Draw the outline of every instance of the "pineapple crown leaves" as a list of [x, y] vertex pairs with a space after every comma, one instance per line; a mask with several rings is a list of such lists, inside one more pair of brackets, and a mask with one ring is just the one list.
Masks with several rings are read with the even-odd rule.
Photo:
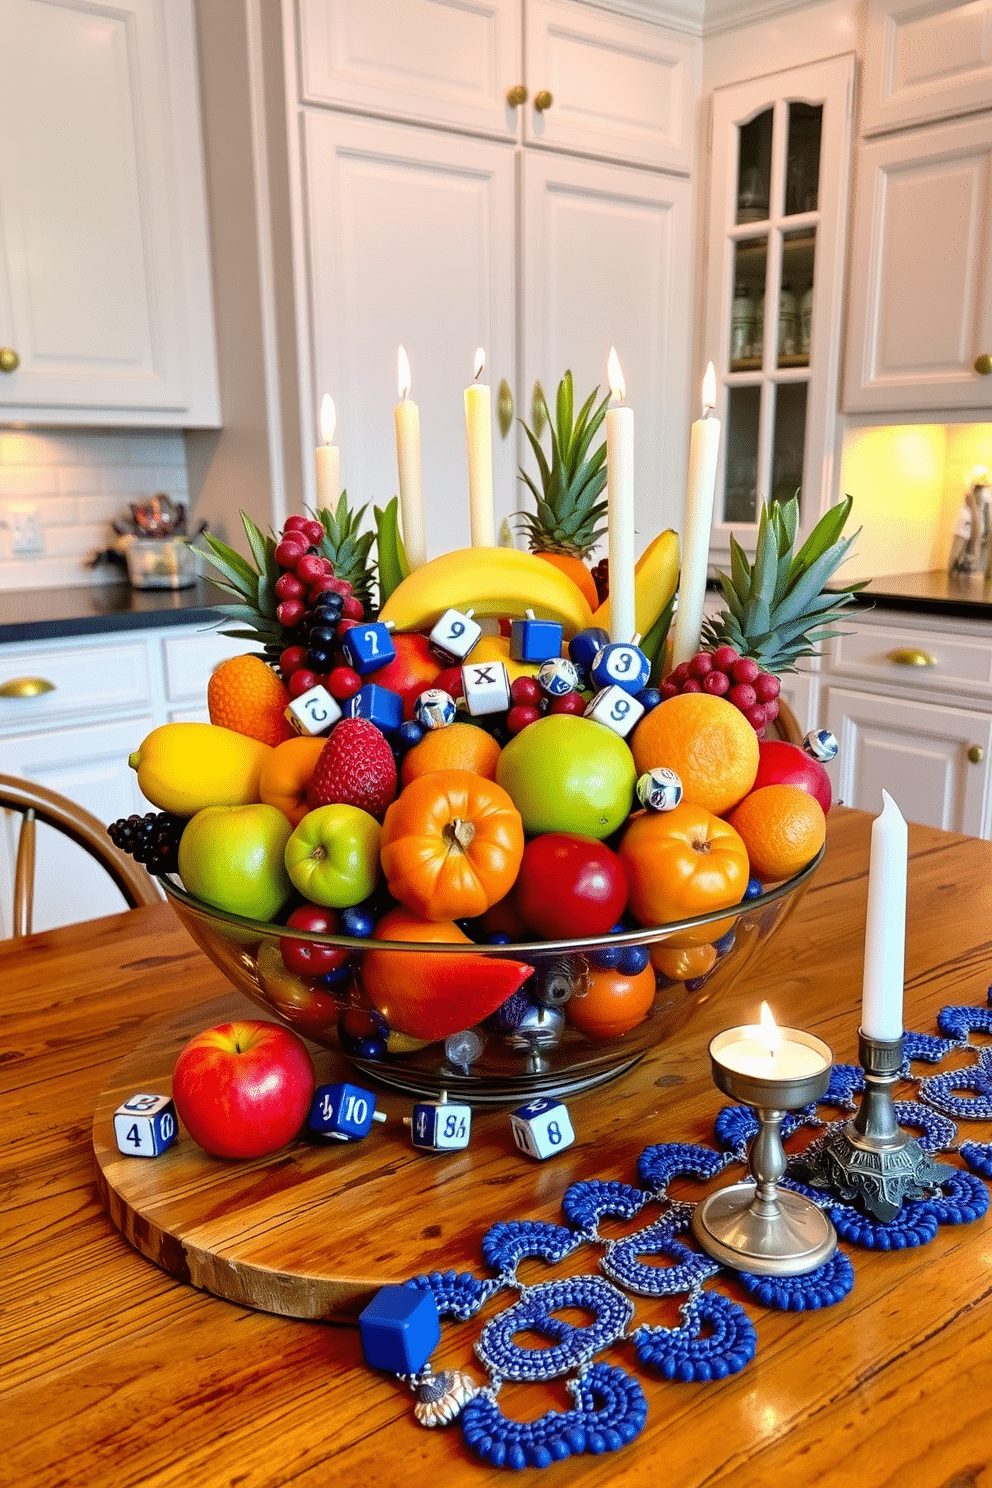
[[727, 608], [716, 621], [708, 620], [703, 628], [707, 644], [729, 643], [773, 670], [790, 670], [800, 657], [815, 654], [816, 643], [842, 633], [830, 628], [868, 581], [861, 581], [825, 594], [824, 587], [843, 560], [858, 534], [842, 539], [842, 531], [853, 506], [849, 495], [819, 521], [797, 554], [794, 550], [799, 524], [799, 505], [797, 496], [783, 504], [776, 502], [761, 505], [753, 565], [735, 538], [730, 539], [731, 574], [717, 573]]
[[376, 566], [370, 551], [377, 535], [374, 530], [360, 532], [361, 522], [368, 508], [367, 504], [353, 511], [348, 507], [347, 492], [342, 492], [336, 508], [317, 508], [313, 514], [324, 528], [325, 535], [321, 545], [322, 554], [333, 563], [337, 577], [348, 580], [365, 608], [369, 612]]
[[606, 485], [606, 447], [604, 441], [590, 454], [591, 445], [603, 421], [608, 403], [608, 396], [594, 407], [600, 388], [595, 388], [575, 415], [572, 373], [567, 370], [558, 387], [554, 422], [541, 394], [550, 429], [551, 459], [549, 464], [537, 434], [522, 421], [522, 425], [537, 462], [540, 485], [521, 467], [520, 476], [534, 497], [537, 512], [520, 514], [533, 548], [546, 545], [549, 538], [565, 550], [588, 551], [605, 531], [605, 527], [597, 525], [606, 514], [607, 502], [599, 500]]
[[241, 517], [254, 565], [221, 540], [206, 532], [202, 536], [207, 547], [197, 550], [214, 570], [214, 580], [220, 588], [233, 595], [238, 602], [216, 606], [220, 613], [241, 624], [242, 628], [226, 629], [222, 633], [236, 639], [250, 640], [263, 645], [267, 659], [274, 660], [282, 650], [284, 631], [276, 616], [277, 599], [274, 588], [280, 572], [274, 556], [276, 541], [273, 536], [264, 534], [243, 511]]

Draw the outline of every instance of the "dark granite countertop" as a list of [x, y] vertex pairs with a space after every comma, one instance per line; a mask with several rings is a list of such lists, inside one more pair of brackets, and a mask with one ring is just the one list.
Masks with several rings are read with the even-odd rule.
[[133, 589], [127, 582], [48, 589], [6, 591], [0, 594], [0, 643], [21, 643], [38, 640], [208, 622], [218, 618], [214, 607], [232, 599], [224, 591], [202, 578], [189, 589]]
[[992, 587], [980, 574], [951, 576], [940, 570], [927, 572], [884, 576], [873, 580], [854, 597], [857, 605], [879, 609], [890, 609], [957, 618], [992, 619]]

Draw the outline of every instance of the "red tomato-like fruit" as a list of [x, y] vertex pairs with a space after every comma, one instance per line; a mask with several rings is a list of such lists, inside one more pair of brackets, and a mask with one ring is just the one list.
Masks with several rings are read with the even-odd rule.
[[193, 1139], [216, 1157], [257, 1158], [281, 1149], [296, 1135], [306, 1118], [315, 1086], [315, 1075], [310, 1056], [302, 1040], [282, 1026], [258, 1020], [240, 1020], [200, 1032], [184, 1046], [175, 1065], [172, 1090], [177, 1112]]
[[823, 764], [806, 754], [801, 747], [786, 741], [768, 740], [759, 742], [759, 762], [757, 775], [752, 790], [775, 784], [793, 785], [805, 791], [818, 801], [825, 814], [829, 811], [832, 801], [831, 780]]
[[654, 968], [650, 965], [632, 977], [613, 970], [590, 970], [586, 993], [573, 996], [564, 1006], [568, 1021], [591, 1039], [607, 1039], [621, 1037], [644, 1021], [654, 1001], [656, 986]]
[[626, 905], [628, 890], [626, 872], [617, 855], [596, 839], [572, 834], [544, 833], [533, 838], [525, 848], [514, 891], [517, 907], [530, 929], [548, 939], [582, 938], [605, 934], [617, 923]]
[[412, 720], [415, 702], [420, 693], [434, 685], [443, 665], [430, 649], [427, 637], [416, 633], [399, 633], [392, 636], [396, 657], [388, 665], [366, 676], [363, 681], [382, 686], [400, 695], [404, 704], [404, 719]]
[[[349, 954], [346, 950], [324, 945], [317, 942], [285, 937], [280, 940], [280, 950], [283, 962], [289, 970], [303, 977], [315, 977], [335, 970], [347, 960]], [[338, 915], [331, 909], [308, 903], [297, 908], [287, 919], [287, 926], [296, 929], [331, 935], [339, 933]]]

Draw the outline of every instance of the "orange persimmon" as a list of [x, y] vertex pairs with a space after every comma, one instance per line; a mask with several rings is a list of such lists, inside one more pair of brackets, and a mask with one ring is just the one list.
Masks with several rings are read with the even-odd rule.
[[[749, 878], [749, 857], [740, 835], [729, 824], [702, 807], [683, 802], [669, 812], [646, 812], [631, 821], [618, 850], [629, 881], [628, 908], [642, 926], [659, 926], [734, 906], [741, 901]], [[664, 945], [678, 949], [709, 943], [719, 938], [734, 921], [732, 917], [691, 930], [681, 931], [666, 938]]]
[[413, 779], [387, 810], [382, 829], [381, 860], [391, 894], [414, 913], [433, 921], [478, 917], [508, 893], [520, 867], [524, 846], [523, 822], [508, 793], [492, 781], [464, 770], [442, 770]]
[[261, 802], [277, 807], [295, 827], [308, 812], [307, 787], [326, 741], [325, 737], [315, 738], [296, 736], [277, 745], [266, 758], [259, 780], [259, 794]]

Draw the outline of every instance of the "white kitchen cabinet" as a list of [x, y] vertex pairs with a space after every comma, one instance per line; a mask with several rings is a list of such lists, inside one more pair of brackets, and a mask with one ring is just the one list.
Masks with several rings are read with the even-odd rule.
[[861, 133], [868, 135], [988, 108], [992, 99], [992, 0], [927, 0], [869, 0], [868, 6], [861, 120]]
[[854, 57], [845, 55], [714, 90], [712, 109], [712, 141], [703, 354], [717, 372], [717, 415], [723, 421], [713, 532], [715, 555], [724, 562], [732, 533], [746, 546], [753, 537], [758, 497], [785, 499], [801, 491], [801, 527], [808, 531], [834, 499], [832, 460], [844, 281]]
[[829, 767], [837, 799], [847, 805], [878, 814], [882, 788], [891, 794], [908, 820], [986, 838], [992, 837], [992, 629], [987, 625], [879, 611], [844, 625], [845, 634], [830, 642], [823, 660], [819, 723], [835, 734], [840, 751]]
[[[0, 683], [23, 676], [44, 679], [52, 689], [33, 697], [0, 697], [0, 749], [3, 771], [62, 793], [107, 823], [120, 817], [149, 810], [127, 758], [153, 728], [170, 721], [207, 720], [206, 685], [214, 665], [249, 648], [199, 624], [108, 634], [0, 646]], [[38, 931], [119, 911], [127, 906], [113, 884], [82, 850], [43, 824], [38, 830], [34, 928]], [[12, 889], [19, 815], [0, 812], [0, 940], [11, 934]]]
[[440, 0], [300, 0], [301, 101], [517, 141], [688, 172], [691, 166], [693, 103], [697, 86], [698, 42], [635, 16], [624, 16], [570, 0], [479, 0], [455, 6]]
[[210, 426], [220, 422], [191, 0], [0, 0], [0, 345], [8, 350], [0, 374], [0, 418], [47, 424]]
[[859, 152], [854, 224], [843, 406], [846, 412], [988, 409], [992, 396], [992, 112], [864, 142]]

